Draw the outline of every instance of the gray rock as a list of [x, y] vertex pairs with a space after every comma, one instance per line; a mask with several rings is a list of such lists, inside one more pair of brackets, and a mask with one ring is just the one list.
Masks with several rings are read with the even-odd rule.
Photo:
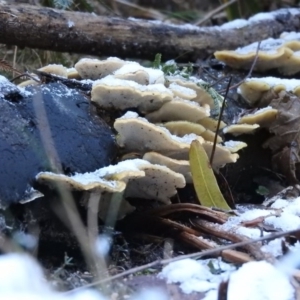
[[90, 172], [110, 164], [116, 154], [116, 146], [112, 130], [102, 119], [93, 112], [93, 108], [87, 96], [80, 91], [68, 88], [60, 83], [50, 83], [41, 85], [28, 87], [22, 91], [10, 85], [9, 90], [6, 84], [0, 84], [0, 207], [4, 208], [13, 203], [18, 203], [25, 200], [32, 199], [36, 196], [33, 192], [34, 180], [37, 173], [41, 171], [51, 171], [69, 174], [76, 172]]

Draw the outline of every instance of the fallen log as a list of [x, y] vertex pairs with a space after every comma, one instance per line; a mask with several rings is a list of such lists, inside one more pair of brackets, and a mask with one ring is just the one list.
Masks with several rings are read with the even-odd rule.
[[140, 58], [153, 59], [156, 53], [161, 53], [164, 59], [180, 58], [187, 60], [194, 60], [198, 58], [205, 58], [216, 50], [225, 49], [232, 49], [252, 42], [270, 37], [277, 37], [284, 31], [300, 31], [300, 9], [278, 11], [273, 18], [260, 18], [246, 26], [239, 28], [220, 29], [220, 27], [198, 27], [190, 25], [177, 26], [155, 21], [115, 18], [94, 15], [90, 13], [72, 12], [43, 7], [24, 5], [6, 5], [0, 4], [0, 43], [55, 51], [79, 53], [91, 55], [116, 56], [124, 58]]

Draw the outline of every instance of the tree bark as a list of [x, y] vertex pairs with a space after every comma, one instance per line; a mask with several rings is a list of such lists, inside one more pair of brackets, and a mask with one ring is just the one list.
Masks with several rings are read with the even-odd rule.
[[175, 59], [194, 60], [198, 58], [205, 58], [217, 50], [226, 49], [233, 49], [260, 40], [270, 37], [277, 37], [284, 31], [300, 31], [300, 10], [294, 11], [294, 13], [284, 10], [273, 19], [262, 20], [241, 28], [223, 30], [213, 27], [176, 26], [154, 21], [114, 18], [110, 18], [87, 13], [63, 11], [55, 9], [25, 5], [0, 5], [0, 43], [55, 51], [79, 53], [90, 55], [107, 56], [117, 56], [123, 58], [138, 58], [153, 59], [156, 53], [161, 53], [164, 59]]

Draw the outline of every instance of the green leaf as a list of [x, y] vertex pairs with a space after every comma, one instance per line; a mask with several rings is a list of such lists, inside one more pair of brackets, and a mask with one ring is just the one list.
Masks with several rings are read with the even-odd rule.
[[155, 58], [152, 65], [153, 68], [158, 69], [161, 67], [161, 61], [162, 55], [159, 53], [158, 52], [155, 56]]
[[209, 159], [206, 152], [201, 144], [198, 140], [193, 140], [190, 147], [189, 158], [191, 171], [194, 185], [200, 204], [207, 207], [214, 207], [227, 210], [231, 209], [228, 205], [221, 192], [218, 185], [214, 174], [209, 162]]

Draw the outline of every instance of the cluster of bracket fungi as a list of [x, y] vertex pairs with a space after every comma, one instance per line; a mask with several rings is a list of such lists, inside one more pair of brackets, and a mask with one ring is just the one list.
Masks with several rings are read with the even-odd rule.
[[[170, 198], [176, 194], [178, 188], [182, 188], [188, 183], [192, 183], [192, 179], [189, 166], [189, 149], [191, 141], [195, 139], [200, 141], [209, 156], [211, 153], [217, 125], [217, 120], [210, 117], [211, 111], [219, 112], [223, 97], [201, 80], [194, 77], [185, 78], [179, 75], [166, 76], [161, 69], [146, 68], [135, 62], [130, 62], [115, 58], [110, 58], [103, 60], [85, 58], [80, 60], [73, 69], [69, 70], [62, 66], [50, 65], [39, 70], [68, 78], [80, 79], [86, 82], [92, 82], [91, 101], [104, 110], [114, 110], [125, 111], [124, 115], [114, 121], [113, 126], [117, 133], [116, 141], [126, 155], [132, 152], [139, 154], [140, 159], [126, 159], [117, 164], [86, 173], [77, 173], [70, 176], [48, 172], [41, 172], [35, 177], [38, 182], [54, 186], [57, 182], [61, 182], [71, 190], [81, 190], [86, 191], [92, 195], [97, 194], [102, 195], [101, 200], [100, 216], [105, 216], [105, 207], [108, 207], [111, 197], [114, 193], [122, 193], [123, 197], [118, 217], [122, 217], [133, 208], [125, 200], [129, 197], [154, 199], [166, 204], [170, 204]], [[242, 142], [223, 142], [222, 137], [218, 135], [213, 168], [218, 169], [226, 164], [235, 162], [238, 158], [237, 151], [247, 146]], [[29, 84], [36, 84], [33, 80], [21, 83], [23, 87]], [[234, 133], [238, 133], [242, 130], [238, 128], [229, 130]], [[222, 122], [221, 127], [226, 132], [226, 124]]]

